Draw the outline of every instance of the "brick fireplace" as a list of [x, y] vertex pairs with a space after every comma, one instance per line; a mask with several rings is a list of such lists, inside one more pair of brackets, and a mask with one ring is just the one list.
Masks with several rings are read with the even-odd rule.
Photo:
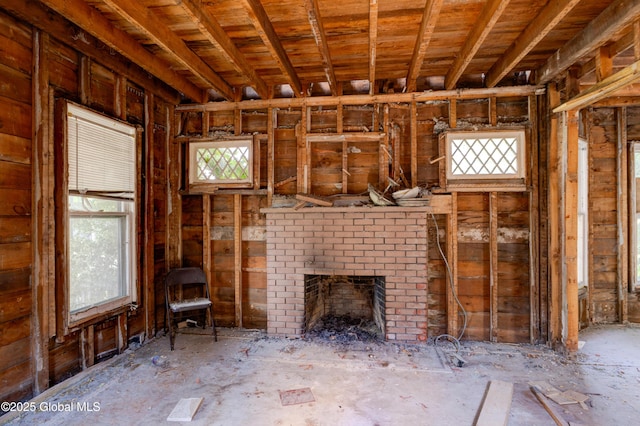
[[412, 342], [425, 341], [427, 336], [427, 209], [418, 207], [314, 207], [297, 210], [290, 208], [263, 208], [267, 221], [267, 330], [269, 334], [294, 337], [304, 334], [307, 315], [305, 308], [305, 277], [314, 276], [337, 277], [372, 277], [385, 283], [378, 291], [383, 312], [377, 314], [381, 327], [387, 340]]

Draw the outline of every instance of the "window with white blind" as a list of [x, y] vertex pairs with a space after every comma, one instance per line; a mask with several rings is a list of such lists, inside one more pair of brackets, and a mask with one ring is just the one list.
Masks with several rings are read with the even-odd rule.
[[67, 220], [66, 234], [67, 270], [67, 299], [70, 325], [110, 310], [126, 305], [134, 300], [136, 268], [134, 263], [136, 248], [135, 216], [136, 192], [136, 130], [133, 126], [97, 113], [72, 103], [66, 103], [66, 110]]

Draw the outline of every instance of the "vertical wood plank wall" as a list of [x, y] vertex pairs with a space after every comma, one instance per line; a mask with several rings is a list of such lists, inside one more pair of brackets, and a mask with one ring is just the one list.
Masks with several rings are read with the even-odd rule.
[[[16, 5], [17, 14], [24, 13], [49, 27], [41, 29], [32, 27], [5, 12], [0, 11], [0, 41], [6, 54], [0, 56], [0, 117], [0, 291], [0, 401], [16, 401], [26, 399], [94, 364], [123, 351], [131, 341], [141, 342], [161, 328], [164, 297], [161, 291], [161, 279], [166, 272], [166, 260], [176, 256], [166, 253], [167, 230], [167, 153], [174, 106], [178, 101], [178, 94], [117, 55], [106, 55], [97, 41], [85, 33], [83, 40], [76, 39], [63, 18], [48, 15], [42, 8]], [[98, 111], [141, 127], [139, 172], [142, 177], [138, 216], [139, 268], [137, 310], [124, 310], [101, 317], [64, 335], [59, 334], [60, 306], [56, 298], [55, 226], [54, 219], [53, 188], [57, 173], [54, 169], [54, 100], [60, 98], [78, 102]], [[66, 35], [61, 39], [48, 35], [47, 30]]]
[[[203, 129], [208, 128], [210, 137], [232, 136], [238, 133], [233, 127], [240, 120], [244, 134], [260, 135], [272, 130], [263, 140], [273, 139], [272, 156], [266, 146], [261, 152], [273, 159], [271, 164], [261, 161], [262, 182], [259, 189], [237, 191], [220, 189], [205, 196], [213, 199], [210, 213], [202, 207], [202, 194], [182, 193], [182, 240], [183, 264], [193, 266], [207, 265], [207, 256], [211, 257], [211, 284], [217, 324], [250, 328], [266, 328], [266, 243], [264, 239], [265, 220], [259, 209], [267, 206], [270, 198], [277, 203], [307, 188], [315, 195], [358, 194], [365, 192], [367, 182], [384, 187], [388, 183], [381, 176], [380, 158], [384, 158], [391, 178], [431, 188], [439, 183], [439, 164], [430, 160], [438, 157], [438, 134], [452, 125], [460, 129], [490, 126], [492, 119], [498, 126], [530, 126], [531, 120], [537, 120], [537, 109], [530, 111], [530, 100], [526, 97], [505, 98], [444, 101], [409, 104], [387, 104], [383, 108], [367, 106], [311, 107], [276, 109], [241, 110], [241, 120], [237, 119], [238, 111], [180, 112], [175, 121], [186, 123], [175, 140], [186, 146], [189, 140], [200, 140]], [[529, 342], [532, 338], [531, 329], [540, 327], [530, 321], [531, 276], [530, 231], [530, 192], [494, 192], [493, 215], [489, 214], [489, 193], [472, 192], [457, 194], [457, 210], [452, 223], [443, 215], [436, 215], [442, 252], [449, 253], [447, 229], [455, 229], [458, 263], [452, 265], [459, 299], [467, 314], [467, 327], [464, 339], [489, 340], [492, 321], [494, 340], [505, 342]], [[429, 299], [427, 312], [430, 338], [449, 331], [460, 332], [463, 322], [462, 311], [448, 293], [449, 281], [437, 244], [435, 225], [429, 220]], [[388, 128], [390, 146], [379, 153], [378, 144], [356, 139], [346, 145], [340, 140], [304, 143], [307, 134], [378, 132]], [[203, 213], [211, 215], [210, 252], [203, 250]], [[237, 197], [241, 199], [241, 233], [237, 229]], [[237, 291], [237, 275], [241, 274], [242, 293]], [[491, 276], [495, 283], [495, 294], [490, 298]], [[242, 237], [242, 251], [237, 250], [237, 235]], [[447, 318], [447, 312], [453, 312], [453, 318]], [[271, 113], [276, 117], [270, 125]]]

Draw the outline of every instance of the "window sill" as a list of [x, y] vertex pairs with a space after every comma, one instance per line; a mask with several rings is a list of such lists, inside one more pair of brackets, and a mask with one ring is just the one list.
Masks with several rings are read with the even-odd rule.
[[131, 310], [137, 309], [137, 304], [128, 298], [121, 298], [102, 305], [90, 308], [84, 311], [73, 314], [69, 314], [67, 329], [67, 334], [79, 330], [80, 328], [88, 326], [125, 313]]

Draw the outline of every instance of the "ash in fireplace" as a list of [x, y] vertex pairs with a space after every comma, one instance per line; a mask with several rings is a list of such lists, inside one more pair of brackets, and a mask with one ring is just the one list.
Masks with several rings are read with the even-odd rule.
[[382, 340], [383, 337], [380, 329], [373, 320], [354, 318], [347, 316], [325, 315], [313, 324], [305, 335], [305, 339], [322, 339], [340, 343], [361, 342], [369, 342]]

